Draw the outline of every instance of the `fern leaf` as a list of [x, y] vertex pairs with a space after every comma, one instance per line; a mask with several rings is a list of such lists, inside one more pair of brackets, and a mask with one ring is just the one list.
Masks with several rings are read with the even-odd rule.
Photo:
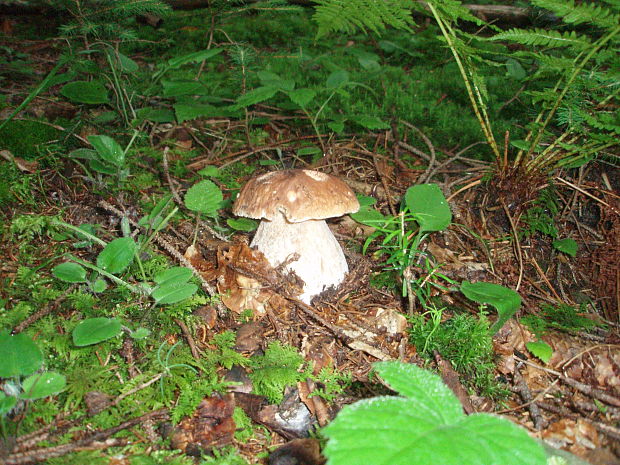
[[575, 4], [574, 0], [532, 0], [532, 5], [549, 10], [560, 16], [565, 23], [570, 24], [576, 24], [589, 23], [595, 26], [607, 29], [616, 27], [620, 21], [620, 15], [614, 14], [612, 10], [599, 5], [598, 6], [592, 3], [585, 3]]
[[409, 30], [413, 21], [411, 16], [412, 0], [384, 0], [380, 1], [370, 0], [318, 0], [313, 19], [318, 25], [317, 39], [334, 32], [340, 32], [351, 33], [357, 30], [361, 30], [365, 32], [369, 30], [378, 34], [389, 26], [401, 30]]
[[538, 28], [527, 30], [514, 28], [502, 33], [497, 34], [490, 39], [494, 41], [505, 40], [515, 42], [523, 45], [540, 46], [551, 48], [571, 47], [577, 50], [583, 50], [591, 47], [591, 41], [587, 37], [577, 35], [576, 31], [565, 32], [563, 33], [559, 31], [542, 29]]

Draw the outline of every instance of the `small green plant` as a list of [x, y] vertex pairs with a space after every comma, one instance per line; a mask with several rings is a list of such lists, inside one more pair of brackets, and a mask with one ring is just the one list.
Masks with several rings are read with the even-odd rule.
[[443, 464], [484, 465], [500, 463], [507, 465], [545, 465], [546, 459], [544, 449], [529, 436], [525, 430], [502, 418], [487, 414], [478, 413], [466, 416], [457, 398], [438, 376], [413, 365], [396, 362], [380, 362], [373, 366], [384, 383], [400, 395], [386, 396], [362, 400], [344, 408], [332, 423], [322, 430], [329, 440], [323, 452], [331, 465], [391, 464], [395, 465], [406, 464], [428, 465]]
[[[123, 149], [113, 138], [103, 135], [97, 135], [89, 136], [88, 140], [95, 150], [91, 149], [81, 148], [73, 151], [68, 155], [74, 159], [86, 159], [89, 169], [97, 173], [114, 176], [118, 182], [122, 184], [126, 180], [129, 175], [129, 171], [126, 161], [126, 154], [138, 134], [137, 130], [128, 145]], [[83, 164], [82, 166], [91, 179], [96, 179]]]
[[65, 388], [66, 382], [65, 377], [58, 373], [50, 371], [41, 371], [43, 363], [43, 354], [36, 344], [25, 334], [10, 335], [8, 331], [2, 330], [0, 334], [0, 352], [2, 356], [0, 360], [0, 382], [2, 386], [0, 390], [0, 420], [1, 432], [3, 436], [7, 434], [5, 422], [5, 418], [20, 401], [30, 401], [50, 396], [59, 393]]

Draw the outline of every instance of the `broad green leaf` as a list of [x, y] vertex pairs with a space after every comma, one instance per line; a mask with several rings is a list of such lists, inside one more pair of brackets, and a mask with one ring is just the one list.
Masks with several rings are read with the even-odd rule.
[[228, 226], [235, 230], [239, 231], [250, 232], [255, 230], [258, 226], [258, 222], [248, 218], [228, 218], [227, 221]]
[[138, 340], [143, 339], [149, 336], [151, 332], [151, 331], [146, 328], [141, 327], [130, 333], [130, 338]]
[[390, 127], [390, 125], [379, 118], [375, 116], [367, 115], [356, 115], [350, 117], [351, 120], [363, 127], [372, 130], [382, 129], [386, 129]]
[[52, 274], [57, 278], [63, 281], [72, 283], [85, 282], [87, 273], [85, 269], [80, 265], [76, 263], [72, 262], [66, 262], [55, 266], [52, 270]]
[[121, 332], [121, 321], [115, 318], [109, 318], [99, 317], [97, 318], [89, 318], [79, 323], [74, 329], [72, 333], [73, 342], [77, 346], [85, 346], [95, 344], [106, 340], [116, 336]]
[[221, 109], [209, 104], [193, 103], [186, 103], [180, 104], [174, 104], [174, 107], [176, 118], [179, 123], [199, 118], [204, 118], [220, 116], [221, 114]]
[[375, 204], [377, 199], [371, 196], [366, 196], [361, 194], [357, 194], [356, 196], [360, 205], [360, 210], [362, 210]]
[[320, 147], [314, 146], [310, 146], [306, 147], [303, 147], [297, 150], [297, 154], [298, 156], [319, 155], [323, 153], [323, 152]]
[[422, 184], [412, 186], [406, 191], [404, 199], [407, 207], [414, 216], [420, 227], [420, 233], [428, 232], [439, 231], [446, 229], [450, 225], [452, 218], [451, 211], [447, 201], [439, 187], [435, 184]]
[[8, 331], [0, 331], [0, 378], [9, 378], [19, 376], [29, 375], [33, 373], [41, 367], [43, 360], [43, 355], [41, 351], [31, 338], [23, 334], [10, 335]]
[[157, 304], [164, 305], [176, 303], [191, 297], [197, 291], [198, 287], [197, 285], [189, 283], [172, 283], [165, 285], [156, 287], [151, 294]]
[[217, 211], [221, 206], [223, 199], [222, 193], [218, 186], [209, 180], [204, 180], [197, 183], [188, 190], [185, 195], [184, 202], [187, 208], [191, 210], [206, 214], [210, 216], [217, 216]]
[[192, 80], [166, 80], [162, 81], [163, 93], [162, 97], [176, 97], [188, 95], [208, 95], [212, 92], [207, 88], [203, 82]]
[[197, 172], [202, 176], [216, 178], [220, 177], [221, 175], [220, 169], [213, 165], [207, 165], [202, 169]]
[[136, 110], [136, 122], [151, 121], [157, 123], [170, 123], [175, 121], [175, 115], [173, 111], [167, 108], [144, 107]]
[[239, 97], [236, 102], [237, 106], [242, 108], [246, 107], [262, 102], [271, 98], [280, 90], [276, 87], [270, 86], [263, 86], [254, 89]]
[[189, 268], [177, 266], [165, 270], [157, 274], [154, 278], [154, 282], [161, 286], [169, 284], [178, 283], [180, 284], [185, 283], [192, 277], [192, 272]]
[[479, 282], [472, 283], [467, 281], [462, 281], [460, 288], [461, 292], [468, 298], [478, 303], [488, 304], [494, 307], [498, 312], [498, 319], [490, 329], [492, 334], [496, 333], [506, 322], [510, 318], [514, 315], [521, 305], [521, 298], [519, 294], [513, 290], [493, 283]]
[[420, 373], [424, 370], [418, 367], [397, 362], [383, 362], [375, 365], [380, 375], [392, 388], [399, 389], [404, 397], [378, 397], [359, 401], [342, 409], [334, 421], [322, 430], [329, 439], [324, 451], [330, 465], [435, 465], [439, 464], [482, 465], [496, 464], [509, 465], [546, 465], [545, 452], [524, 430], [507, 420], [487, 414], [476, 414], [465, 416], [458, 401], [437, 375]]
[[524, 79], [527, 75], [526, 71], [520, 63], [516, 60], [509, 58], [506, 63], [507, 74], [511, 77], [515, 79], [520, 81]]
[[44, 373], [32, 375], [24, 380], [22, 386], [24, 391], [20, 396], [21, 398], [30, 400], [42, 398], [59, 393], [66, 387], [66, 377], [56, 372], [44, 372]]
[[537, 357], [546, 364], [551, 358], [553, 353], [553, 349], [550, 345], [543, 341], [539, 340], [540, 341], [530, 342], [526, 343], [526, 347], [533, 355]]
[[327, 126], [333, 131], [338, 134], [342, 133], [344, 129], [344, 124], [345, 120], [340, 120], [336, 121], [331, 121], [327, 123]]
[[97, 153], [95, 150], [83, 148], [78, 148], [78, 149], [71, 151], [68, 155], [69, 157], [74, 158], [79, 158], [89, 160], [93, 160], [97, 159]]
[[343, 86], [349, 82], [349, 73], [344, 70], [338, 70], [331, 73], [328, 77], [326, 81], [326, 88], [333, 89], [338, 88]]
[[89, 160], [89, 168], [94, 171], [104, 174], [113, 175], [117, 173], [117, 169], [112, 166], [102, 162], [98, 160]]
[[306, 108], [311, 101], [315, 98], [316, 94], [314, 90], [307, 88], [301, 88], [299, 89], [293, 90], [287, 93], [292, 102], [302, 108]]
[[564, 238], [566, 239], [554, 240], [552, 244], [554, 248], [572, 257], [576, 256], [578, 248], [578, 245], [576, 241], [570, 238]]
[[122, 71], [126, 73], [133, 73], [139, 70], [138, 64], [133, 60], [127, 56], [119, 52], [117, 52], [118, 63]]
[[17, 402], [17, 398], [12, 396], [7, 396], [4, 392], [0, 391], [0, 417], [2, 417], [11, 411]]
[[377, 227], [382, 226], [387, 221], [387, 217], [386, 217], [378, 211], [373, 209], [365, 209], [349, 215], [351, 218], [360, 223], [368, 226]]
[[107, 283], [104, 279], [100, 278], [95, 280], [92, 284], [91, 288], [94, 293], [100, 293], [104, 292], [107, 288], [108, 287]]
[[122, 167], [125, 160], [125, 154], [123, 148], [112, 138], [105, 135], [94, 135], [88, 136], [88, 140], [92, 145], [102, 160], [118, 167]]
[[125, 237], [121, 238], [118, 238], [110, 242], [99, 254], [97, 258], [97, 266], [110, 273], [115, 274], [124, 271], [133, 261], [135, 253], [137, 249], [137, 246], [132, 237]]
[[104, 104], [109, 103], [108, 93], [104, 85], [98, 81], [75, 81], [64, 85], [59, 92], [68, 99], [76, 103], [95, 104]]
[[221, 48], [216, 48], [212, 49], [207, 49], [191, 53], [178, 57], [173, 58], [168, 61], [168, 68], [174, 69], [179, 67], [185, 64], [192, 63], [198, 63], [211, 58], [217, 55], [224, 50]]

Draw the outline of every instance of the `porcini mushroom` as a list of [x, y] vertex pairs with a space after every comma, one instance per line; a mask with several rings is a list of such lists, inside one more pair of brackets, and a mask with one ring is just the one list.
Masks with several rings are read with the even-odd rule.
[[267, 173], [252, 179], [243, 187], [233, 207], [233, 213], [240, 216], [262, 220], [250, 245], [260, 250], [274, 268], [287, 261], [285, 271], [294, 271], [305, 283], [300, 299], [308, 304], [314, 297], [328, 288], [338, 286], [344, 279], [348, 266], [343, 252], [324, 219], [358, 211], [359, 203], [354, 193], [344, 182], [333, 176], [313, 170], [291, 169]]

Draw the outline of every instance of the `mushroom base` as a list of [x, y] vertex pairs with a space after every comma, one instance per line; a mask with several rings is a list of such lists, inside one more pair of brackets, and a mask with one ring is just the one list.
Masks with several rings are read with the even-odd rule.
[[343, 251], [324, 220], [310, 220], [298, 223], [288, 223], [283, 216], [280, 215], [272, 221], [262, 220], [251, 244], [263, 253], [272, 266], [276, 267], [296, 254], [300, 257], [286, 266], [285, 271], [294, 271], [305, 283], [302, 295], [298, 297], [305, 303], [310, 303], [312, 298], [332, 286], [338, 286], [344, 279], [345, 275], [348, 271], [348, 266]]

